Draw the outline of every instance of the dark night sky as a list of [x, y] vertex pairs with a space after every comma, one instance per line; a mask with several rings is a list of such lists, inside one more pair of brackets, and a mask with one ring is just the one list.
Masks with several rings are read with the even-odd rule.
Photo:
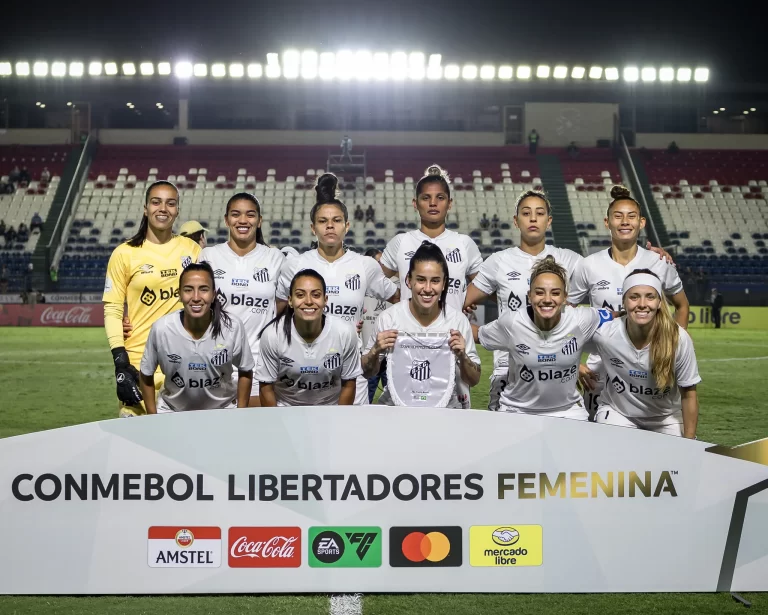
[[0, 56], [12, 59], [104, 59], [158, 60], [186, 57], [210, 62], [220, 60], [264, 61], [264, 53], [292, 47], [323, 50], [354, 49], [420, 51], [443, 54], [443, 61], [501, 62], [596, 63], [673, 63], [709, 66], [718, 80], [768, 81], [766, 33], [758, 3], [696, 2], [672, 0], [566, 2], [538, 1], [529, 2], [472, 0], [433, 2], [398, 0], [363, 1], [333, 0], [326, 2], [293, 0], [165, 3], [140, 1], [126, 2], [82, 0], [78, 3], [48, 0], [43, 18], [34, 11], [18, 11], [5, 15], [0, 43]]

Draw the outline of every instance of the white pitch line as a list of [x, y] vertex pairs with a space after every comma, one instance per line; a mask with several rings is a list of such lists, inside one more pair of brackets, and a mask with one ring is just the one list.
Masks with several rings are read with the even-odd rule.
[[26, 360], [22, 358], [13, 360], [9, 359], [0, 359], [0, 364], [29, 364], [52, 365], [83, 365], [98, 366], [103, 365], [107, 368], [111, 367], [109, 361], [52, 361], [36, 359], [32, 360]]
[[362, 605], [363, 599], [362, 594], [348, 594], [332, 595], [330, 598], [330, 615], [362, 615]]
[[768, 356], [759, 356], [755, 357], [739, 357], [719, 358], [699, 359], [698, 362], [726, 362], [743, 361], [747, 361], [768, 360]]

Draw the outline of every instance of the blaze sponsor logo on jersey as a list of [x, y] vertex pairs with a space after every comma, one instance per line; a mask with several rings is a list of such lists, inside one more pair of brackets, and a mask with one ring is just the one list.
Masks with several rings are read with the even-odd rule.
[[634, 378], [641, 379], [647, 379], [648, 377], [648, 373], [647, 371], [635, 370], [629, 370], [629, 376]]
[[178, 270], [174, 268], [172, 269], [165, 269], [161, 270], [161, 277], [163, 278], [172, 277], [176, 277], [178, 274]]
[[249, 285], [249, 281], [248, 279], [240, 278], [235, 278], [231, 279], [231, 286], [235, 287], [236, 288], [247, 288]]
[[154, 267], [152, 264], [143, 264], [138, 268], [140, 272], [141, 276], [142, 275], [151, 273]]
[[445, 254], [446, 261], [453, 263], [458, 263], [462, 261], [462, 257], [461, 252], [459, 248], [456, 248]]
[[308, 562], [311, 567], [380, 567], [382, 562], [382, 548], [381, 527], [310, 527], [308, 538]]
[[325, 355], [323, 362], [324, 367], [331, 370], [339, 368], [341, 365], [341, 358], [340, 353], [336, 352], [332, 349], [329, 353]]
[[180, 355], [174, 354], [168, 354], [167, 356], [169, 361], [174, 364], [180, 364], [181, 362], [182, 357]]
[[579, 348], [578, 343], [575, 337], [573, 337], [563, 346], [562, 350], [563, 354], [567, 355], [571, 355], [577, 352], [578, 348]]
[[512, 281], [515, 281], [520, 279], [521, 273], [513, 270], [514, 271], [507, 272], [507, 278]]
[[171, 381], [179, 388], [183, 388], [185, 387], [185, 383], [183, 377], [177, 372], [171, 377]]
[[221, 566], [221, 531], [219, 527], [190, 527], [168, 526], [153, 526], [148, 529], [148, 563], [149, 567], [166, 568], [215, 568]]
[[261, 267], [256, 267], [253, 271], [252, 277], [256, 282], [263, 283], [269, 282], [270, 280], [269, 269]]
[[517, 352], [522, 355], [528, 355], [530, 350], [530, 347], [524, 344], [517, 344], [515, 347]]
[[231, 527], [228, 534], [229, 542], [228, 565], [232, 568], [298, 568], [301, 564], [301, 527]]
[[141, 294], [140, 299], [141, 303], [149, 307], [149, 306], [153, 305], [157, 298], [157, 294], [152, 290], [145, 286]]
[[395, 567], [458, 567], [462, 565], [462, 527], [451, 526], [399, 527], [395, 526], [390, 528], [389, 536], [390, 566]]
[[188, 379], [188, 383], [190, 388], [203, 388], [212, 389], [219, 388], [220, 384], [220, 377], [217, 376], [212, 379], [210, 378]]
[[619, 394], [624, 393], [626, 386], [622, 379], [617, 376], [611, 380], [612, 387], [613, 386], [615, 391]]
[[214, 270], [214, 277], [216, 280], [223, 279], [227, 272], [219, 268]]
[[181, 265], [182, 269], [186, 269], [188, 266], [192, 264], [192, 260], [191, 256], [188, 255], [181, 258]]
[[430, 362], [427, 360], [413, 360], [411, 369], [410, 370], [410, 374], [411, 378], [421, 382], [431, 378], [431, 371]]
[[511, 291], [509, 295], [507, 303], [508, 307], [511, 311], [516, 311], [523, 305], [521, 298]]
[[326, 289], [326, 294], [329, 295], [339, 295], [340, 291], [339, 288], [341, 287], [337, 286], [327, 286]]
[[226, 295], [221, 289], [217, 289], [216, 293], [216, 297], [222, 307], [226, 307], [229, 301]]
[[542, 525], [518, 525], [516, 526], [470, 526], [469, 536], [470, 566], [482, 567], [533, 566], [541, 566], [543, 559], [543, 548]]
[[409, 251], [404, 254], [404, 256], [406, 261], [409, 261], [415, 255], [415, 251]]
[[295, 382], [293, 379], [286, 375], [287, 376], [283, 376], [280, 380], [286, 387], [290, 387], [294, 386]]
[[536, 379], [541, 382], [550, 381], [558, 381], [561, 383], [567, 383], [577, 377], [578, 373], [578, 367], [574, 365], [569, 368], [561, 369], [537, 369], [535, 373], [524, 364], [520, 371], [520, 379], [528, 383]]
[[539, 354], [538, 357], [538, 363], [552, 363], [556, 362], [557, 355], [555, 354]]
[[226, 365], [229, 359], [228, 354], [228, 349], [225, 348], [213, 354], [210, 359], [212, 365], [217, 366], [221, 366]]
[[188, 370], [193, 371], [206, 371], [207, 369], [207, 363], [191, 362], [188, 365]]
[[520, 376], [521, 380], [529, 383], [533, 381], [535, 377], [533, 373], [527, 366], [523, 365], [520, 371]]
[[332, 303], [328, 303], [325, 307], [324, 311], [329, 314], [341, 317], [343, 320], [350, 321], [354, 320], [358, 311], [358, 306], [340, 305]]
[[618, 368], [624, 367], [624, 362], [621, 360], [617, 358], [610, 358], [610, 363], [616, 367], [620, 367]]
[[301, 366], [300, 369], [300, 373], [303, 374], [318, 374], [319, 372], [319, 367], [317, 366]]
[[361, 285], [360, 274], [354, 274], [347, 277], [345, 283], [345, 287], [351, 290], [356, 291], [360, 289]]

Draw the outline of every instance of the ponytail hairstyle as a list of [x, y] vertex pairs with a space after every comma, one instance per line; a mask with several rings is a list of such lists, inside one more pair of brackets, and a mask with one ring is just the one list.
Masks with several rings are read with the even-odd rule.
[[[675, 359], [679, 337], [679, 328], [669, 311], [665, 297], [662, 295], [659, 308], [656, 313], [650, 332], [650, 359], [651, 371], [658, 388], [662, 390], [673, 385], [675, 381]], [[659, 277], [649, 269], [635, 269], [629, 275], [641, 273]]]
[[445, 313], [446, 301], [448, 292], [449, 276], [449, 271], [446, 259], [441, 249], [435, 244], [429, 241], [424, 241], [411, 258], [408, 271], [406, 277], [410, 280], [412, 276], [417, 262], [434, 262], [439, 264], [442, 268], [444, 279], [444, 285], [438, 303], [444, 314]]
[[450, 178], [447, 172], [443, 170], [440, 166], [433, 164], [427, 168], [423, 177], [418, 182], [416, 186], [416, 197], [417, 199], [426, 186], [433, 183], [439, 183], [449, 199], [451, 198], [450, 191]]
[[518, 215], [520, 207], [523, 201], [528, 198], [536, 198], [542, 200], [546, 206], [547, 215], [551, 217], [551, 205], [547, 195], [543, 191], [531, 190], [527, 190], [518, 196], [515, 206], [515, 215]]
[[[253, 194], [246, 192], [241, 192], [232, 196], [227, 202], [225, 212], [225, 216], [227, 216], [231, 207], [236, 201], [243, 200], [249, 201], [255, 205], [259, 218], [263, 221], [261, 206], [259, 200]], [[256, 244], [267, 245], [264, 239], [261, 225], [257, 228], [256, 235]]]
[[[220, 303], [218, 294], [216, 290], [214, 273], [211, 266], [206, 262], [189, 264], [182, 272], [179, 278], [179, 291], [183, 286], [183, 278], [189, 273], [196, 271], [200, 271], [204, 272], [210, 277], [211, 283], [211, 288], [214, 293], [214, 298], [211, 307], [211, 313], [212, 335], [214, 339], [222, 336], [222, 327], [231, 328], [232, 324], [232, 320], [227, 312]], [[182, 319], [184, 313], [182, 310]]]
[[556, 275], [563, 282], [564, 292], [567, 296], [568, 290], [568, 275], [567, 270], [556, 262], [554, 257], [549, 255], [539, 260], [535, 263], [530, 275], [530, 287], [532, 290], [534, 281], [539, 275], [548, 273]]
[[[141, 247], [146, 239], [148, 228], [148, 216], [143, 214], [140, 225], [136, 234], [129, 239], [126, 243], [132, 247]], [[146, 190], [144, 202], [145, 207], [149, 204], [150, 196], [153, 189], [160, 186], [166, 186], [171, 188], [177, 193], [177, 203], [179, 200], [180, 194], [176, 185], [166, 180], [161, 180], [153, 182]]]
[[[280, 321], [282, 321], [283, 332], [289, 345], [291, 344], [291, 327], [294, 316], [294, 309], [288, 304], [283, 312], [266, 324], [257, 337], [260, 339], [264, 332], [270, 325], [274, 325], [275, 329], [279, 331], [280, 327]], [[312, 269], [302, 269], [296, 273], [291, 281], [289, 289], [289, 297], [292, 296], [293, 291], [299, 278], [306, 277], [312, 278], [320, 282], [325, 297], [327, 290], [325, 281], [321, 274]], [[325, 322], [325, 315], [323, 315], [323, 325]]]
[[331, 204], [337, 206], [343, 214], [345, 223], [348, 222], [348, 210], [342, 201], [338, 199], [338, 179], [333, 173], [325, 173], [318, 178], [315, 188], [316, 194], [315, 203], [310, 212], [310, 219], [314, 225], [317, 212], [323, 205]]
[[636, 204], [640, 216], [643, 217], [642, 209], [638, 201], [633, 198], [628, 188], [622, 185], [614, 185], [610, 192], [611, 201], [608, 206], [606, 216], [610, 216], [610, 210], [619, 201], [630, 201]]

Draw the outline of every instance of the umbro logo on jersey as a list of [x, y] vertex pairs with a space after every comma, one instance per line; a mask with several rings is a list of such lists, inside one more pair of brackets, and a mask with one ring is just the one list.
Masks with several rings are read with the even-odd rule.
[[212, 355], [210, 360], [212, 365], [217, 366], [221, 366], [225, 365], [228, 361], [228, 351], [226, 348], [220, 351], [219, 351]]
[[325, 357], [323, 364], [325, 368], [330, 369], [335, 369], [341, 366], [341, 358], [340, 353], [328, 353]]
[[214, 269], [214, 275], [215, 279], [222, 279], [225, 277], [226, 273], [224, 270], [220, 269], [216, 269], [215, 271]]
[[410, 252], [406, 252], [404, 256], [405, 256], [405, 260], [408, 261], [415, 255], [415, 251], [408, 251]]
[[620, 368], [624, 367], [624, 365], [625, 365], [623, 361], [617, 358], [610, 358], [610, 363], [614, 366]]
[[347, 278], [345, 282], [345, 286], [349, 289], [355, 291], [359, 290], [361, 286], [360, 276], [359, 274], [355, 274]]
[[228, 303], [228, 299], [225, 293], [223, 293], [221, 289], [217, 289], [216, 293], [216, 297], [222, 307], [226, 307]]
[[511, 271], [506, 274], [509, 280], [515, 281], [520, 279], [521, 274], [517, 271]]
[[431, 371], [430, 362], [427, 360], [420, 361], [415, 359], [412, 363], [412, 367], [410, 373], [411, 378], [418, 381], [424, 381], [431, 378]]
[[610, 285], [610, 282], [606, 280], [602, 280], [598, 282], [597, 281], [596, 286], [600, 289], [604, 289]]
[[253, 272], [253, 279], [257, 282], [264, 283], [270, 281], [269, 269], [256, 267]]
[[524, 365], [520, 371], [520, 378], [524, 381], [529, 383], [534, 380], [535, 376], [534, 376], [533, 372]]
[[151, 264], [144, 264], [139, 267], [139, 271], [140, 271], [142, 275], [151, 273], [153, 269], [153, 265]]
[[171, 379], [174, 384], [179, 388], [184, 388], [185, 386], [184, 380], [178, 372], [176, 372], [172, 377]]
[[176, 364], [180, 364], [181, 362], [181, 356], [180, 356], [176, 354], [168, 354], [167, 356], [170, 362]]
[[508, 308], [512, 311], [516, 311], [522, 306], [522, 302], [521, 298], [517, 296], [514, 292], [510, 292], [507, 304], [508, 304]]
[[141, 303], [149, 307], [149, 306], [153, 305], [157, 298], [157, 294], [146, 286], [145, 287], [141, 294], [140, 299]]
[[181, 265], [182, 269], [186, 269], [186, 268], [193, 263], [192, 259], [190, 256], [186, 256], [181, 258]]
[[524, 344], [519, 344], [515, 346], [515, 347], [518, 353], [522, 355], [528, 355], [530, 350], [530, 347]]
[[611, 380], [611, 383], [617, 393], [620, 394], [626, 390], [626, 386], [622, 380], [617, 376]]
[[571, 338], [571, 340], [564, 345], [562, 349], [563, 354], [568, 355], [574, 354], [579, 348], [576, 338]]
[[453, 263], [457, 263], [462, 262], [462, 258], [461, 253], [459, 248], [456, 248], [445, 254], [446, 261]]
[[280, 363], [284, 365], [293, 365], [295, 361], [287, 357], [280, 357]]

